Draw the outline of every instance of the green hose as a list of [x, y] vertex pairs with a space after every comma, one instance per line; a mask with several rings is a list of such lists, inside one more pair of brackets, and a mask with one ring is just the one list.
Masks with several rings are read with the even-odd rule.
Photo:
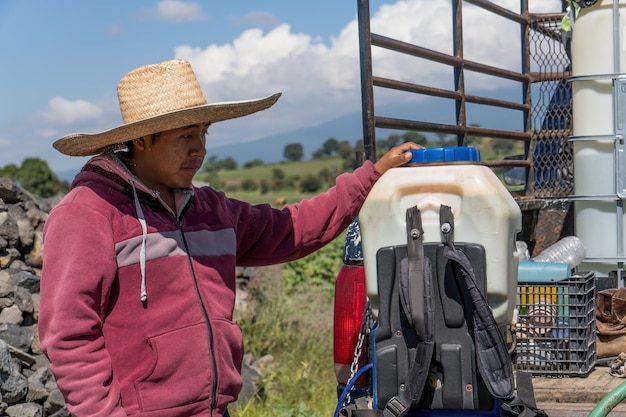
[[603, 417], [608, 415], [620, 402], [626, 398], [626, 381], [619, 385], [607, 394], [593, 409], [587, 417]]

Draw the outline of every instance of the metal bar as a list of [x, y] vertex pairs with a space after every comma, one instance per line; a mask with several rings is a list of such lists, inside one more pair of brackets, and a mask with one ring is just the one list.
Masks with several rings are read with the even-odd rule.
[[594, 81], [606, 79], [615, 79], [626, 78], [626, 75], [617, 73], [613, 73], [611, 74], [597, 74], [578, 76], [572, 76], [567, 79], [568, 82], [585, 81]]
[[[460, 92], [404, 82], [375, 76], [371, 78], [374, 86], [379, 87], [392, 89], [431, 96], [457, 100], [462, 100], [462, 95]], [[479, 104], [488, 105], [496, 107], [501, 107], [515, 110], [526, 111], [530, 110], [529, 106], [520, 103], [488, 98], [482, 96], [466, 95], [464, 101]]]
[[482, 162], [485, 166], [494, 167], [523, 167], [528, 168], [531, 166], [531, 162], [528, 160], [487, 160]]
[[531, 141], [531, 133], [501, 130], [470, 126], [464, 126], [445, 124], [441, 124], [404, 119], [376, 116], [376, 126], [379, 127], [393, 129], [407, 129], [416, 131], [431, 132], [441, 132], [457, 134], [467, 134], [473, 136], [489, 136], [495, 138], [513, 139], [518, 140]]
[[[529, 14], [530, 18], [529, 20], [530, 20], [536, 24], [547, 21], [559, 21], [563, 18], [565, 13], [561, 12], [557, 13], [549, 13], [533, 14]], [[527, 6], [525, 10], [528, 10]]]
[[[520, 24], [520, 28], [521, 46], [520, 50], [521, 54], [521, 69], [522, 73], [526, 74], [530, 73], [531, 68], [530, 51], [530, 26], [528, 16], [528, 0], [520, 0], [520, 15], [525, 17]], [[532, 81], [530, 80], [522, 82], [522, 102], [527, 108], [522, 112], [524, 131], [531, 132], [531, 116], [532, 100], [531, 87]], [[534, 182], [530, 180], [534, 174], [533, 165], [533, 157], [530, 151], [530, 141], [524, 142], [524, 155], [529, 165], [526, 171], [526, 189], [534, 193]]]
[[369, 0], [357, 0], [359, 40], [360, 65], [361, 81], [362, 112], [363, 140], [365, 159], [373, 161], [376, 160], [375, 137], [375, 128], [374, 107], [372, 77], [372, 64], [371, 41], [370, 19]]
[[586, 201], [616, 201], [620, 199], [617, 195], [609, 194], [611, 195], [595, 195], [591, 196], [583, 195], [571, 195], [567, 198], [573, 201], [581, 200]]
[[[614, 73], [621, 73], [620, 60], [621, 56], [620, 51], [620, 46], [619, 1], [614, 1], [612, 10], [613, 24], [613, 69]], [[623, 201], [621, 198], [617, 201], [616, 208], [616, 228], [617, 232], [616, 241], [616, 249], [618, 258], [623, 258], [624, 253], [623, 241], [624, 235], [623, 225], [624, 226], [623, 218], [624, 212]], [[615, 121], [615, 131], [617, 137], [622, 135], [624, 124], [624, 117], [621, 106], [623, 104], [621, 100], [618, 100], [618, 96], [621, 92], [621, 84], [619, 81], [614, 81], [614, 86], [613, 90], [615, 107], [614, 115]], [[616, 175], [618, 179], [615, 184], [620, 183], [623, 175], [622, 158], [616, 155]], [[618, 262], [618, 287], [623, 287], [625, 283], [623, 279], [623, 259]], [[618, 195], [623, 198], [621, 187], [616, 187]], [[616, 140], [616, 147], [621, 144]], [[618, 88], [620, 92], [617, 92]]]
[[614, 134], [604, 134], [600, 135], [588, 135], [570, 136], [567, 140], [571, 142], [580, 141], [592, 141], [590, 140], [597, 141], [615, 141], [619, 138]]
[[518, 14], [500, 6], [499, 6], [492, 2], [487, 0], [464, 0], [467, 2], [474, 5], [482, 8], [500, 16], [519, 23], [525, 23], [526, 19]]
[[534, 83], [538, 82], [555, 81], [560, 81], [571, 76], [571, 71], [565, 71], [561, 72], [543, 72], [539, 73], [533, 72], [528, 72], [529, 82]]
[[523, 82], [529, 80], [528, 75], [523, 74], [488, 65], [466, 60], [426, 48], [383, 36], [372, 32], [371, 36], [372, 40], [371, 45], [376, 46], [440, 63], [456, 67], [464, 66], [464, 69], [515, 81]]
[[[453, 55], [463, 62], [464, 55], [463, 52], [463, 37], [462, 0], [452, 0], [453, 28]], [[455, 90], [460, 92], [461, 98], [455, 101], [456, 124], [460, 126], [466, 126], [467, 122], [465, 102], [465, 94], [464, 71], [462, 64], [461, 66], [454, 66], [454, 82]], [[467, 135], [465, 131], [461, 134], [457, 134], [457, 146], [464, 146], [467, 142]]]

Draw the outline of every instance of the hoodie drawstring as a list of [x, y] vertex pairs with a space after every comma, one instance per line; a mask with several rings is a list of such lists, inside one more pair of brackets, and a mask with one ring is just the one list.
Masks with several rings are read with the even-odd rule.
[[130, 183], [133, 189], [135, 205], [136, 209], [137, 217], [141, 225], [142, 229], [142, 243], [140, 251], [140, 267], [142, 280], [141, 281], [141, 290], [140, 299], [143, 304], [147, 301], [146, 280], [146, 275], [145, 271], [146, 267], [146, 251], [147, 229], [147, 224], [143, 212], [141, 208], [136, 189], [135, 185], [133, 180], [129, 180]]

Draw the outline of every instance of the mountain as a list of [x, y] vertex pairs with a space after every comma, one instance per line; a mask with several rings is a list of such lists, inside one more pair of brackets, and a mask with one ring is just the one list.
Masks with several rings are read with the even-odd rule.
[[353, 144], [355, 140], [362, 137], [361, 118], [359, 112], [344, 116], [323, 124], [269, 136], [250, 142], [207, 148], [207, 156], [214, 155], [219, 159], [231, 157], [237, 161], [240, 166], [255, 159], [261, 159], [267, 164], [280, 162], [283, 158], [283, 152], [286, 145], [290, 143], [302, 143], [304, 150], [304, 159], [309, 159], [314, 152], [319, 149], [326, 140], [332, 137], [339, 141], [348, 140]]

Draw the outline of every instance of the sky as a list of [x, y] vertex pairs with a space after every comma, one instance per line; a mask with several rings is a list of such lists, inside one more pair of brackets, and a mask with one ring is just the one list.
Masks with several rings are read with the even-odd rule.
[[[361, 110], [358, 39], [357, 0], [266, 0], [199, 1], [185, 0], [120, 0], [94, 1], [0, 0], [0, 168], [9, 164], [20, 165], [24, 158], [35, 157], [45, 160], [54, 171], [78, 169], [88, 158], [64, 156], [51, 147], [55, 140], [70, 133], [103, 131], [122, 124], [116, 93], [117, 83], [126, 73], [139, 66], [174, 59], [186, 59], [192, 64], [208, 103], [258, 98], [282, 91], [282, 95], [276, 106], [256, 114], [215, 124], [210, 127], [207, 148], [240, 143], [316, 125]], [[370, 0], [371, 31], [450, 54], [452, 45], [450, 0]], [[518, 27], [502, 19], [487, 15], [479, 8], [469, 5], [463, 9], [465, 58], [519, 71]], [[378, 75], [445, 88], [452, 88], [451, 72], [433, 64], [411, 61], [380, 49], [374, 49], [374, 71]], [[476, 76], [465, 81], [469, 88], [495, 90], [506, 87], [484, 77]], [[530, 0], [531, 11], [555, 12], [560, 10], [561, 0]], [[416, 99], [385, 92], [376, 96], [376, 105], [391, 101]], [[497, 5], [519, 12], [519, 0], [497, 0]]]

